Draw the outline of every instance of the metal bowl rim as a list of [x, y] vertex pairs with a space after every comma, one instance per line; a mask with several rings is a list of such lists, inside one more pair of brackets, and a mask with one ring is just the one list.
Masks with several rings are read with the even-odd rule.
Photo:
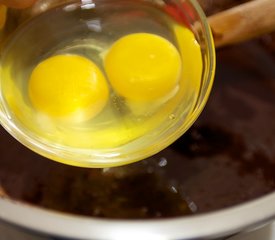
[[69, 214], [45, 209], [35, 206], [5, 198], [0, 198], [0, 219], [7, 222], [33, 231], [52, 236], [57, 236], [78, 239], [96, 239], [100, 240], [113, 239], [159, 239], [192, 239], [227, 236], [271, 221], [275, 214], [275, 193], [271, 193], [263, 197], [236, 206], [213, 212], [189, 216], [165, 219], [133, 220], [103, 219]]

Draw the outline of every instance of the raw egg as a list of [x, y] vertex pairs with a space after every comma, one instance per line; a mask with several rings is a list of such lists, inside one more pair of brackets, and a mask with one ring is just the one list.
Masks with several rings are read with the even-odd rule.
[[172, 91], [175, 89], [178, 83], [181, 72], [181, 57], [176, 47], [171, 42], [164, 38], [155, 34], [145, 33], [133, 33], [125, 36], [117, 40], [110, 48], [105, 57], [104, 61], [105, 71], [114, 90], [121, 96], [128, 100], [143, 101], [153, 100], [167, 96]]
[[45, 113], [51, 117], [67, 118], [72, 117], [75, 119], [83, 121], [92, 118], [102, 111], [108, 100], [109, 94], [109, 89], [105, 77], [97, 65], [87, 58], [81, 56], [68, 54], [63, 54], [50, 57], [42, 61], [34, 68], [29, 81], [29, 97], [34, 107], [39, 111]]

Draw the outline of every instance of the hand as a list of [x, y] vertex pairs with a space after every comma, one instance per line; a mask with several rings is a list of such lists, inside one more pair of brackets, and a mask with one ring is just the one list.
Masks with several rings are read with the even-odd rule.
[[31, 6], [36, 0], [0, 0], [0, 4], [3, 4], [9, 6], [7, 7], [18, 8], [26, 8]]

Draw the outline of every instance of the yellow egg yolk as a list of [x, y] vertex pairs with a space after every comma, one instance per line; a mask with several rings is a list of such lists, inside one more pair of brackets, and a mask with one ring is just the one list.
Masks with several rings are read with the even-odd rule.
[[29, 82], [29, 96], [32, 103], [36, 109], [45, 113], [52, 117], [73, 117], [79, 120], [86, 120], [95, 116], [102, 110], [108, 101], [109, 89], [105, 77], [97, 66], [90, 60], [84, 57], [76, 55], [65, 54], [53, 56], [39, 63], [32, 72]]
[[111, 84], [116, 92], [123, 97], [130, 100], [143, 101], [154, 100], [165, 96], [175, 89], [178, 83], [181, 70], [181, 60], [179, 52], [174, 45], [164, 38], [157, 35], [146, 33], [135, 33], [124, 36], [115, 42], [107, 53], [104, 62], [105, 70]]

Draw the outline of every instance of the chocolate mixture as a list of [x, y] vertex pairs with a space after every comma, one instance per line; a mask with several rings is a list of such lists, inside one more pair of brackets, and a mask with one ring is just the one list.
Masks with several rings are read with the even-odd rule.
[[0, 135], [0, 195], [46, 208], [71, 213], [92, 216], [112, 218], [154, 218], [179, 216], [217, 210], [260, 197], [275, 190], [275, 71], [274, 41], [271, 34], [260, 39], [236, 46], [225, 48], [217, 52], [217, 73], [212, 93], [205, 109], [196, 123], [187, 133], [171, 146], [155, 156], [140, 162], [123, 167], [107, 169], [92, 169], [78, 168], [59, 164], [41, 157], [27, 149], [17, 142], [2, 129]]

